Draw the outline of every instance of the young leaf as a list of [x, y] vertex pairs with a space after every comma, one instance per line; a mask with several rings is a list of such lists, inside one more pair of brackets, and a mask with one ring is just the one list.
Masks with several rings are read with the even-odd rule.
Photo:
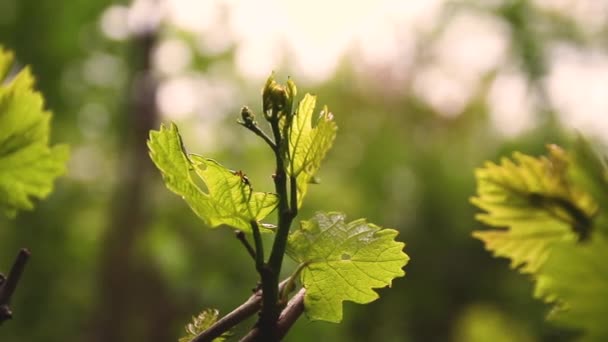
[[[204, 309], [198, 316], [194, 317], [192, 323], [189, 323], [185, 328], [187, 335], [179, 339], [179, 342], [190, 342], [200, 334], [210, 327], [218, 320], [219, 314], [218, 310], [214, 309]], [[225, 332], [219, 337], [213, 339], [212, 342], [222, 342], [226, 340], [231, 334], [229, 332]]]
[[287, 174], [291, 176], [296, 176], [298, 195], [298, 207], [300, 207], [307, 190], [308, 184], [315, 175], [319, 168], [322, 160], [332, 145], [336, 135], [337, 127], [334, 121], [333, 116], [325, 106], [316, 123], [316, 125], [313, 129], [313, 114], [316, 103], [316, 97], [307, 93], [301, 102], [300, 102], [296, 113], [293, 118], [289, 133], [289, 145], [290, 163], [287, 167]]
[[512, 268], [522, 267], [521, 272], [534, 273], [546, 259], [548, 250], [551, 244], [558, 241], [570, 241], [585, 238], [589, 233], [592, 218], [597, 210], [597, 206], [589, 194], [570, 182], [567, 176], [569, 157], [564, 151], [555, 146], [549, 146], [550, 153], [548, 157], [535, 158], [519, 153], [513, 153], [513, 160], [504, 158], [499, 165], [490, 162], [476, 172], [478, 195], [470, 201], [485, 212], [476, 216], [479, 221], [501, 229], [486, 231], [477, 231], [472, 234], [485, 243], [486, 249], [493, 251], [494, 255], [510, 258]]
[[[160, 131], [151, 131], [148, 143], [151, 158], [162, 173], [166, 185], [170, 190], [179, 195], [186, 201], [194, 212], [210, 227], [216, 227], [223, 224], [251, 233], [251, 220], [260, 221], [275, 209], [278, 199], [276, 195], [271, 193], [254, 192], [249, 182], [242, 173], [229, 170], [213, 160], [194, 155], [187, 155], [183, 149], [183, 144], [176, 125], [172, 123], [168, 128], [162, 124]], [[193, 177], [199, 177], [206, 187], [206, 192], [197, 183]], [[195, 171], [196, 176], [191, 173]]]
[[274, 116], [282, 117], [291, 114], [293, 102], [296, 90], [295, 85], [291, 80], [287, 86], [276, 82], [273, 72], [268, 78], [264, 87], [262, 90], [262, 104], [264, 113], [267, 119], [277, 119]]
[[334, 322], [340, 322], [342, 318], [342, 302], [347, 300], [363, 304], [368, 303], [378, 298], [378, 294], [372, 289], [390, 286], [394, 278], [404, 276], [403, 268], [410, 258], [403, 252], [404, 243], [395, 241], [398, 231], [391, 229], [383, 229], [362, 219], [345, 224], [345, 215], [340, 213], [318, 213], [309, 221], [302, 221], [300, 227], [292, 232], [289, 237], [287, 253], [295, 260], [305, 266], [301, 272], [301, 281], [306, 290], [304, 302], [307, 315], [310, 319]]
[[6, 77], [12, 66], [14, 58], [14, 56], [12, 52], [5, 50], [0, 46], [0, 84], [1, 82], [2, 84]]
[[590, 143], [580, 136], [575, 142], [572, 154], [573, 163], [570, 169], [570, 174], [573, 180], [591, 194], [600, 203], [608, 203], [608, 170], [605, 163], [605, 159], [596, 152], [590, 144]]
[[584, 329], [583, 341], [608, 341], [608, 326], [605, 321], [608, 316], [608, 266], [608, 242], [601, 234], [595, 234], [590, 242], [580, 244], [570, 243], [562, 243], [556, 244], [546, 262], [540, 269], [535, 294], [549, 301], [556, 301], [557, 305], [549, 315], [549, 319], [561, 325], [573, 328]]
[[0, 48], [0, 128], [0, 195], [0, 212], [9, 217], [15, 217], [17, 210], [32, 210], [34, 205], [31, 198], [43, 199], [52, 191], [54, 179], [66, 171], [65, 165], [68, 158], [68, 148], [64, 145], [49, 146], [50, 127], [51, 113], [44, 110], [44, 102], [41, 94], [33, 90], [34, 78], [28, 68], [22, 69], [12, 80], [4, 80], [12, 64], [13, 56]]
[[575, 183], [591, 195], [601, 207], [594, 218], [594, 228], [603, 229], [607, 234], [608, 224], [608, 209], [604, 206], [608, 205], [608, 170], [605, 161], [605, 157], [598, 154], [589, 143], [583, 137], [579, 137], [574, 144], [571, 154], [573, 160], [569, 171], [569, 175], [573, 182]]

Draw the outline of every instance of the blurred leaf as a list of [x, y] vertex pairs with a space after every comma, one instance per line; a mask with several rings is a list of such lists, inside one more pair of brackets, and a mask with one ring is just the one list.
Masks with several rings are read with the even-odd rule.
[[577, 143], [573, 152], [568, 154], [556, 146], [549, 146], [549, 157], [534, 158], [520, 154], [513, 154], [517, 164], [505, 159], [500, 166], [490, 163], [477, 173], [479, 195], [472, 202], [488, 212], [477, 217], [483, 222], [495, 226], [509, 226], [508, 230], [499, 232], [476, 232], [475, 235], [486, 242], [486, 247], [499, 255], [511, 258], [513, 267], [526, 263], [524, 270], [535, 274], [537, 280], [534, 294], [546, 301], [557, 303], [548, 319], [567, 327], [585, 331], [584, 340], [593, 341], [607, 340], [608, 332], [604, 319], [608, 313], [608, 306], [604, 300], [608, 295], [608, 267], [604, 264], [608, 257], [608, 243], [603, 235], [591, 230], [602, 225], [601, 218], [606, 216], [597, 203], [604, 203], [606, 199], [606, 170], [602, 161], [586, 142], [581, 139]]
[[1, 46], [0, 49], [0, 84], [4, 81], [10, 70], [14, 61], [14, 54], [10, 51], [4, 50]]
[[476, 171], [478, 195], [470, 201], [485, 212], [475, 216], [480, 222], [502, 229], [487, 231], [477, 231], [472, 234], [484, 242], [487, 249], [493, 252], [495, 256], [509, 257], [513, 268], [522, 267], [521, 272], [530, 273], [537, 271], [545, 260], [550, 244], [559, 241], [574, 241], [578, 235], [582, 240], [588, 236], [592, 218], [597, 210], [597, 206], [592, 197], [567, 178], [569, 156], [557, 146], [549, 146], [549, 155], [537, 158], [518, 153], [513, 153], [513, 160], [504, 157], [499, 165], [489, 162], [484, 167]]
[[21, 70], [12, 80], [4, 80], [12, 64], [13, 54], [0, 49], [0, 128], [0, 195], [0, 211], [11, 218], [16, 215], [17, 210], [29, 210], [33, 209], [32, 197], [42, 199], [52, 191], [54, 179], [66, 171], [65, 164], [68, 158], [68, 148], [64, 145], [49, 146], [50, 127], [51, 113], [44, 110], [44, 101], [41, 95], [33, 89], [34, 78], [28, 68]]
[[608, 227], [608, 209], [604, 206], [608, 205], [608, 173], [604, 157], [599, 155], [594, 149], [589, 142], [585, 140], [581, 135], [574, 144], [571, 154], [573, 161], [569, 170], [569, 175], [573, 182], [575, 183], [591, 195], [601, 207], [594, 218], [594, 228], [603, 229], [604, 233], [608, 233], [608, 231], [605, 231]]
[[[179, 195], [186, 201], [194, 212], [209, 226], [216, 227], [225, 224], [250, 233], [252, 220], [260, 221], [274, 210], [277, 204], [278, 197], [273, 193], [254, 192], [247, 178], [241, 172], [231, 171], [213, 160], [190, 154], [186, 155], [176, 124], [171, 124], [168, 128], [162, 124], [160, 131], [151, 131], [148, 143], [151, 158], [162, 173], [165, 183], [170, 190]], [[192, 170], [196, 173], [206, 187], [206, 192], [194, 181]]]
[[[219, 314], [218, 310], [214, 309], [205, 309], [197, 316], [193, 318], [192, 323], [189, 323], [185, 328], [187, 335], [179, 339], [179, 342], [190, 342], [200, 334], [210, 327], [218, 320]], [[225, 332], [219, 337], [213, 339], [212, 342], [223, 342], [230, 336], [230, 332]]]
[[404, 276], [403, 268], [410, 258], [403, 252], [404, 243], [395, 241], [398, 231], [391, 229], [384, 229], [368, 222], [364, 219], [359, 219], [346, 224], [344, 213], [318, 213], [309, 221], [302, 221], [300, 227], [291, 233], [288, 243], [288, 255], [305, 266], [301, 274], [301, 280], [307, 291], [304, 300], [307, 316], [314, 320], [323, 320], [336, 323], [342, 321], [342, 301], [347, 300], [363, 304], [368, 303], [378, 298], [378, 294], [372, 289], [390, 286], [394, 278]]
[[455, 330], [455, 342], [484, 342], [488, 341], [497, 342], [530, 342], [534, 340], [526, 330], [524, 325], [514, 319], [507, 314], [492, 306], [476, 304], [469, 307], [460, 315]]
[[324, 108], [319, 117], [315, 127], [313, 129], [313, 114], [316, 102], [316, 97], [307, 93], [299, 104], [298, 109], [293, 118], [289, 133], [289, 150], [291, 163], [288, 166], [287, 173], [291, 176], [296, 176], [298, 193], [298, 207], [300, 207], [307, 191], [307, 187], [319, 169], [321, 162], [332, 145], [336, 135], [337, 127], [333, 119], [333, 115], [329, 111], [327, 107]]
[[605, 321], [608, 316], [608, 266], [608, 242], [602, 235], [596, 234], [590, 242], [578, 244], [572, 243], [562, 243], [556, 244], [546, 262], [540, 269], [535, 294], [540, 297], [557, 304], [549, 316], [549, 319], [559, 324], [573, 328], [583, 329], [585, 333], [582, 340], [587, 341], [608, 341], [608, 326]]

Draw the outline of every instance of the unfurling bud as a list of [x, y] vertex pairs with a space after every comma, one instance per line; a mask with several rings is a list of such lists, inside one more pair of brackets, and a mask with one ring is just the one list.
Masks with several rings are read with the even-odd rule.
[[255, 123], [255, 116], [247, 106], [244, 106], [241, 110], [241, 116], [243, 123], [245, 126], [254, 125]]
[[265, 116], [268, 120], [275, 119], [283, 114], [291, 115], [292, 111], [293, 103], [297, 90], [294, 82], [289, 79], [288, 78], [287, 85], [282, 85], [276, 82], [274, 78], [274, 73], [272, 73], [268, 79], [262, 92], [263, 109]]

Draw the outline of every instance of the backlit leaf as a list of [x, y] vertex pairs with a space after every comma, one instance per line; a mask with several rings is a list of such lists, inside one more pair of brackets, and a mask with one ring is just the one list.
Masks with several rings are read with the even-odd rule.
[[43, 199], [52, 191], [54, 179], [66, 171], [65, 165], [68, 158], [68, 148], [64, 145], [49, 146], [51, 113], [44, 110], [44, 101], [42, 95], [33, 89], [34, 83], [34, 78], [28, 68], [22, 70], [9, 80], [4, 80], [12, 66], [13, 57], [11, 53], [0, 49], [0, 212], [10, 217], [15, 217], [17, 210], [30, 210], [34, 208], [33, 198]]
[[260, 221], [275, 209], [278, 198], [274, 193], [254, 192], [249, 182], [242, 173], [229, 170], [213, 160], [190, 154], [186, 154], [176, 125], [172, 123], [169, 127], [161, 126], [160, 131], [151, 131], [148, 143], [151, 158], [162, 173], [165, 183], [170, 190], [179, 195], [186, 201], [194, 212], [209, 226], [216, 227], [225, 224], [249, 232], [251, 231], [251, 220]]
[[298, 195], [298, 207], [300, 207], [307, 190], [308, 185], [316, 174], [324, 157], [333, 144], [337, 129], [333, 116], [326, 107], [321, 112], [313, 128], [313, 115], [316, 103], [316, 97], [307, 93], [300, 103], [296, 112], [293, 118], [289, 132], [289, 155], [291, 162], [287, 167], [287, 174], [291, 176], [296, 176]]
[[295, 261], [306, 265], [301, 272], [301, 281], [306, 290], [304, 302], [307, 315], [310, 319], [337, 322], [342, 320], [342, 302], [346, 300], [363, 304], [368, 303], [378, 298], [378, 294], [372, 289], [390, 286], [394, 278], [404, 276], [403, 268], [410, 258], [403, 252], [404, 243], [395, 241], [398, 231], [391, 229], [384, 229], [361, 219], [346, 223], [344, 213], [318, 213], [310, 220], [301, 222], [301, 226], [290, 234], [288, 242], [288, 253]]
[[[193, 318], [192, 322], [188, 324], [185, 328], [187, 335], [179, 339], [179, 342], [190, 342], [200, 334], [209, 328], [218, 320], [219, 316], [218, 310], [214, 309], [205, 309], [197, 316]], [[213, 339], [212, 342], [222, 342], [226, 340], [231, 334], [229, 332], [225, 332], [219, 337]]]
[[593, 197], [600, 207], [594, 218], [593, 227], [604, 231], [606, 235], [608, 231], [608, 202], [608, 170], [606, 164], [606, 158], [600, 154], [593, 148], [591, 144], [582, 137], [579, 137], [576, 141], [570, 154], [572, 160], [571, 167], [569, 167], [569, 178]]
[[583, 330], [583, 341], [608, 341], [608, 326], [605, 321], [608, 316], [608, 258], [608, 241], [600, 234], [595, 234], [591, 242], [583, 243], [560, 243], [555, 245], [544, 265], [540, 269], [536, 289], [536, 295], [552, 302], [556, 302], [556, 306], [549, 316], [550, 320], [558, 324], [568, 327]]
[[549, 146], [549, 156], [537, 158], [514, 152], [512, 159], [503, 158], [500, 164], [488, 163], [476, 172], [478, 195], [472, 199], [472, 203], [486, 212], [476, 215], [479, 221], [499, 229], [474, 232], [474, 236], [483, 241], [487, 249], [493, 252], [495, 256], [511, 258], [511, 267], [522, 267], [521, 272], [534, 273], [545, 261], [551, 244], [561, 241], [570, 241], [587, 238], [591, 227], [591, 220], [597, 210], [597, 206], [591, 196], [570, 181], [568, 177], [569, 156], [557, 146]]

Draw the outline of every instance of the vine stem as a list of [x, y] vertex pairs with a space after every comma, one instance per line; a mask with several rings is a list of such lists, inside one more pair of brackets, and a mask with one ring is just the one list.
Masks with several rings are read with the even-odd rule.
[[12, 318], [12, 313], [9, 307], [10, 301], [24, 270], [26, 264], [31, 254], [28, 249], [22, 248], [19, 252], [10, 270], [7, 278], [1, 283], [0, 292], [0, 324], [9, 319]]
[[248, 129], [260, 137], [268, 144], [270, 148], [274, 151], [278, 148], [276, 144], [258, 125], [256, 121], [237, 121], [237, 123]]
[[253, 247], [252, 247], [248, 241], [244, 232], [240, 230], [236, 230], [235, 233], [236, 238], [238, 239], [245, 248], [248, 253], [252, 258], [255, 262], [257, 260], [256, 257], [256, 253]]
[[[281, 313], [277, 321], [275, 332], [275, 336], [277, 340], [281, 340], [287, 333], [304, 311], [304, 299], [306, 290], [302, 287], [292, 298]], [[262, 334], [260, 328], [256, 327], [249, 332], [240, 342], [252, 342], [259, 341]]]
[[[258, 290], [252, 295], [241, 305], [220, 319], [207, 329], [197, 336], [190, 342], [210, 342], [246, 319], [250, 317], [260, 310], [262, 303], [262, 290]], [[279, 289], [282, 291], [290, 279], [286, 279], [279, 284]]]
[[255, 246], [255, 253], [254, 257], [257, 271], [260, 272], [262, 271], [264, 264], [264, 254], [263, 243], [258, 223], [254, 219], [250, 222], [252, 229]]
[[288, 150], [288, 141], [284, 139], [289, 122], [284, 125], [282, 133], [279, 123], [279, 117], [278, 112], [273, 111], [270, 122], [276, 146], [275, 150], [276, 170], [274, 176], [274, 180], [276, 192], [279, 198], [278, 209], [278, 227], [268, 262], [259, 270], [262, 282], [263, 296], [263, 302], [260, 317], [256, 326], [260, 331], [260, 340], [265, 341], [278, 341], [276, 326], [280, 314], [278, 281], [287, 244], [287, 240], [291, 224], [296, 215], [297, 207], [290, 209], [290, 201], [288, 191], [287, 176], [284, 162], [283, 153]]

